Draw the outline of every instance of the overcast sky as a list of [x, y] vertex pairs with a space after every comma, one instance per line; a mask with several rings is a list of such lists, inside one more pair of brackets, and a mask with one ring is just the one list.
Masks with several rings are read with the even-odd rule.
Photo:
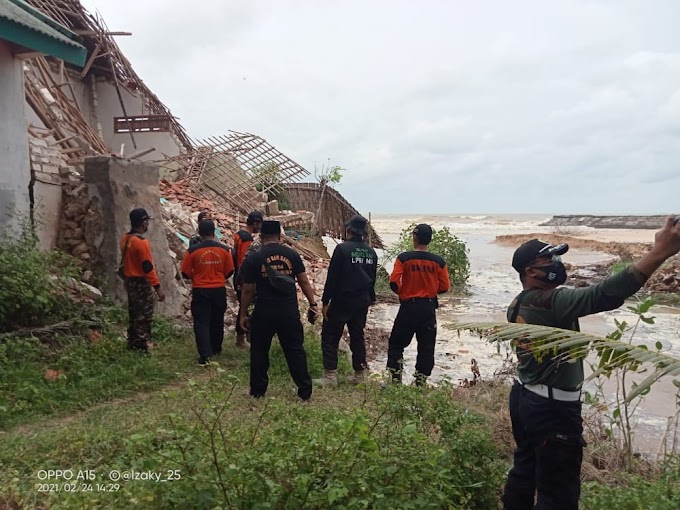
[[88, 10], [99, 10], [112, 30], [133, 32], [133, 36], [116, 38], [139, 75], [177, 117], [194, 139], [224, 133], [229, 129], [257, 133], [310, 171], [330, 161], [347, 169], [338, 190], [363, 213], [651, 213], [680, 211], [680, 1], [552, 1], [242, 0], [81, 0]]

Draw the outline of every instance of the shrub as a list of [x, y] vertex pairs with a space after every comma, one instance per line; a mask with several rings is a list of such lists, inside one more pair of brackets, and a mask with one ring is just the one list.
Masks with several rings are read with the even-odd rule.
[[[469, 251], [465, 242], [453, 234], [447, 226], [440, 229], [433, 229], [433, 235], [432, 240], [429, 246], [430, 251], [443, 257], [446, 263], [452, 285], [460, 287], [465, 285], [470, 275]], [[390, 260], [395, 259], [401, 252], [413, 250], [412, 239], [412, 233], [415, 227], [414, 223], [401, 232], [399, 239], [396, 244], [385, 252], [385, 259]]]
[[47, 325], [50, 321], [59, 320], [74, 307], [64, 287], [62, 278], [66, 276], [78, 276], [78, 271], [73, 258], [57, 251], [43, 252], [38, 249], [37, 238], [31, 228], [25, 228], [22, 234], [16, 239], [4, 233], [0, 239], [0, 332], [22, 327]]

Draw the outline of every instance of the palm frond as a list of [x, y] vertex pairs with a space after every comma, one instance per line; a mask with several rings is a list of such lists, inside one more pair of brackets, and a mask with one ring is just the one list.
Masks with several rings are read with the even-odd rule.
[[680, 376], [680, 359], [658, 350], [651, 350], [645, 345], [636, 345], [605, 337], [585, 333], [546, 326], [498, 322], [471, 322], [450, 325], [451, 329], [459, 331], [468, 330], [486, 338], [491, 342], [513, 342], [519, 340], [530, 342], [532, 352], [536, 359], [551, 353], [556, 361], [566, 361], [585, 357], [590, 353], [595, 353], [600, 359], [598, 369], [591, 374], [587, 381], [602, 375], [609, 375], [614, 369], [626, 367], [636, 372], [642, 366], [653, 368], [652, 373], [642, 382], [634, 386], [627, 396], [627, 402], [647, 392], [656, 381], [665, 376], [676, 377]]

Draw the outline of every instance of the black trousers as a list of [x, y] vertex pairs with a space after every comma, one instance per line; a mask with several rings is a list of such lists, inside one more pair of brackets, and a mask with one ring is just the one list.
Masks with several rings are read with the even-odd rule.
[[305, 401], [310, 398], [312, 393], [312, 381], [308, 371], [307, 359], [304, 347], [304, 333], [299, 311], [297, 305], [280, 307], [264, 304], [256, 304], [250, 323], [250, 394], [255, 397], [261, 397], [265, 395], [268, 385], [269, 353], [273, 336], [277, 335], [286, 359], [290, 374], [298, 389], [298, 396]]
[[367, 367], [366, 360], [366, 350], [364, 334], [369, 305], [369, 298], [352, 300], [331, 300], [328, 311], [328, 320], [324, 320], [321, 333], [323, 364], [325, 370], [336, 370], [338, 365], [338, 347], [345, 325], [347, 325], [350, 338], [350, 349], [352, 353], [352, 366], [355, 371], [363, 370]]
[[415, 333], [418, 344], [417, 348], [416, 375], [430, 376], [434, 365], [434, 357], [437, 327], [436, 318], [436, 300], [422, 300], [404, 301], [400, 307], [389, 338], [387, 367], [395, 380], [401, 380], [401, 374], [403, 370], [403, 351], [411, 342]]
[[224, 335], [224, 317], [227, 307], [226, 287], [217, 288], [193, 288], [192, 293], [191, 309], [194, 325], [194, 330], [198, 353], [200, 358], [205, 360], [221, 352]]
[[238, 335], [244, 335], [248, 332], [242, 328], [239, 319], [241, 315], [241, 309], [242, 311], [241, 303], [241, 299], [242, 285], [237, 285], [236, 290], [236, 295], [239, 306], [238, 313], [236, 321], [235, 330]]
[[514, 464], [509, 474], [502, 499], [505, 510], [544, 510], [553, 509], [576, 510], [580, 496], [580, 473], [585, 443], [582, 437], [581, 401], [565, 402], [550, 399], [534, 394], [515, 381], [510, 394], [509, 404], [513, 433], [517, 446], [514, 456]]

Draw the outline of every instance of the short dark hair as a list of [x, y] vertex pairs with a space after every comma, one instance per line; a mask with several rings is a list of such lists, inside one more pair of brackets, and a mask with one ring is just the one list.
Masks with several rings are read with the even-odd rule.
[[198, 222], [200, 223], [206, 216], [210, 215], [210, 212], [206, 210], [202, 211], [198, 214]]
[[248, 225], [252, 225], [256, 223], [260, 223], [263, 222], [263, 213], [259, 211], [254, 211], [250, 213], [249, 213], [246, 220], [246, 224]]
[[203, 237], [208, 236], [214, 236], [215, 232], [215, 225], [213, 221], [209, 220], [204, 220], [199, 223], [198, 227], [198, 231], [199, 235]]
[[431, 226], [424, 224], [419, 224], [414, 228], [413, 233], [416, 237], [419, 244], [425, 245], [429, 245], [432, 239], [433, 232]]

